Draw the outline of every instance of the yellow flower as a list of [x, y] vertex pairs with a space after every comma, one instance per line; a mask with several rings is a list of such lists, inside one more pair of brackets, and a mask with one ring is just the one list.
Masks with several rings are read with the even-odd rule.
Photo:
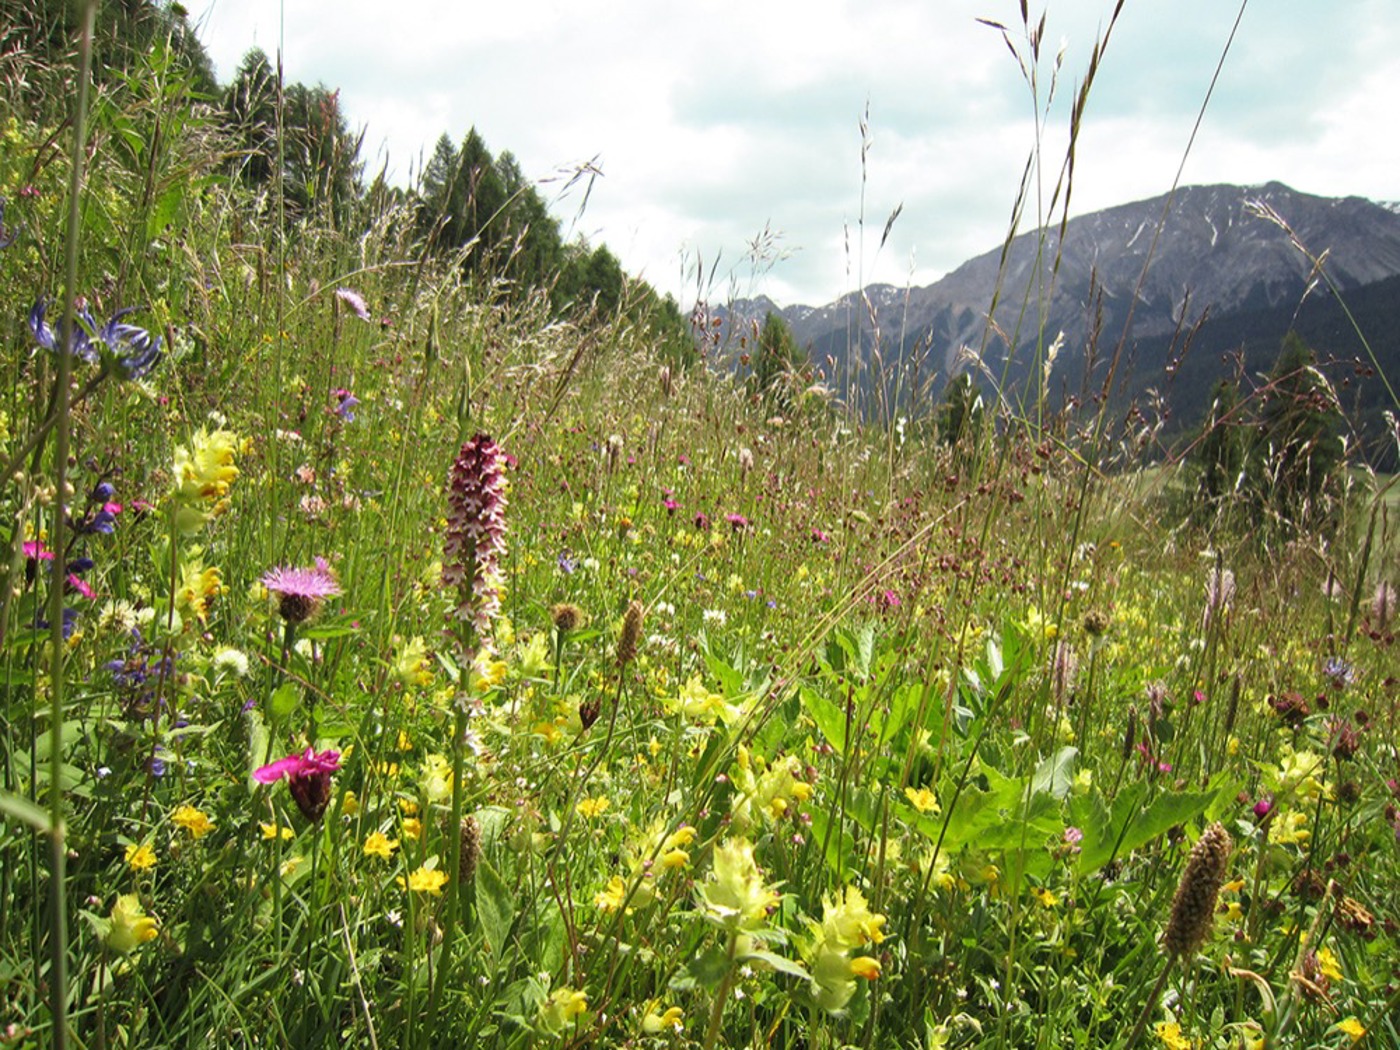
[[201, 429], [194, 436], [190, 445], [176, 447], [173, 467], [176, 508], [175, 524], [183, 535], [190, 535], [223, 510], [231, 484], [239, 473], [234, 461], [239, 440], [230, 431], [218, 430], [211, 434]]
[[881, 974], [881, 965], [877, 959], [862, 956], [851, 959], [850, 968], [852, 975], [868, 980], [875, 980]]
[[625, 882], [620, 876], [614, 875], [610, 879], [605, 889], [596, 894], [594, 900], [595, 905], [605, 912], [615, 912], [622, 907], [627, 898], [627, 887]]
[[364, 843], [363, 850], [366, 855], [375, 856], [385, 860], [392, 859], [393, 854], [398, 848], [400, 842], [396, 839], [390, 839], [381, 832], [376, 830], [368, 835]]
[[133, 843], [126, 846], [125, 851], [125, 861], [130, 869], [137, 872], [150, 870], [156, 865], [157, 859], [154, 849], [149, 843], [143, 843], [139, 845]]
[[671, 834], [662, 842], [659, 857], [662, 866], [668, 869], [683, 867], [689, 863], [689, 855], [683, 847], [689, 846], [695, 837], [697, 831], [689, 825], [683, 825]]
[[409, 817], [402, 821], [402, 834], [413, 839], [422, 839], [424, 828], [421, 820], [415, 817]]
[[136, 894], [120, 895], [111, 911], [106, 943], [112, 950], [125, 954], [158, 936], [158, 925], [155, 919], [146, 915]]
[[560, 1035], [571, 1025], [576, 1023], [586, 1014], [588, 1006], [587, 993], [565, 986], [552, 992], [539, 1008], [538, 1019], [541, 1027], [547, 1034]]
[[723, 843], [715, 847], [710, 875], [697, 891], [707, 919], [720, 927], [731, 930], [753, 929], [763, 924], [770, 908], [779, 904], [779, 895], [767, 885], [753, 855], [753, 843], [741, 838]]
[[429, 803], [442, 801], [451, 796], [453, 784], [453, 769], [450, 761], [443, 754], [434, 754], [425, 757], [420, 778], [420, 783], [425, 797]]
[[1331, 950], [1325, 946], [1317, 949], [1315, 955], [1320, 973], [1330, 981], [1340, 981], [1344, 976], [1337, 958]]
[[1302, 843], [1308, 840], [1310, 833], [1305, 826], [1308, 819], [1306, 814], [1298, 810], [1293, 810], [1274, 820], [1269, 829], [1268, 838], [1269, 843], [1285, 845]]
[[284, 840], [290, 840], [294, 838], [295, 834], [292, 828], [284, 826], [279, 827], [276, 823], [259, 822], [263, 840], [273, 840], [279, 837]]
[[938, 813], [942, 811], [934, 792], [926, 787], [915, 788], [911, 787], [905, 787], [905, 795], [913, 806], [921, 813]]
[[207, 620], [211, 604], [215, 598], [223, 592], [221, 572], [217, 567], [205, 568], [200, 557], [193, 555], [181, 565], [181, 581], [175, 593], [175, 607], [182, 615], [188, 614], [203, 623]]
[[187, 804], [178, 807], [170, 817], [171, 823], [188, 831], [193, 838], [197, 840], [201, 838], [216, 826], [203, 811]]
[[1192, 1040], [1182, 1035], [1180, 1024], [1173, 1022], [1158, 1022], [1154, 1029], [1157, 1036], [1167, 1050], [1194, 1050], [1195, 1046]]
[[432, 667], [427, 657], [427, 649], [422, 636], [416, 636], [402, 645], [395, 657], [394, 670], [401, 681], [407, 686], [426, 686], [431, 684], [433, 678]]
[[407, 881], [408, 889], [415, 892], [421, 892], [440, 897], [444, 887], [449, 877], [447, 872], [423, 865], [409, 875]]
[[871, 943], [879, 944], [885, 939], [881, 929], [886, 924], [886, 917], [870, 911], [866, 900], [858, 887], [848, 885], [843, 892], [834, 897], [823, 898], [823, 919], [820, 932], [825, 941], [845, 951]]
[[589, 819], [600, 816], [609, 808], [610, 802], [606, 796], [601, 796], [594, 798], [586, 798], [579, 801], [575, 808], [579, 816]]
[[305, 862], [305, 858], [298, 855], [294, 855], [285, 860], [280, 866], [279, 872], [283, 879], [291, 878]]
[[404, 752], [413, 750], [413, 744], [411, 739], [406, 731], [400, 729], [398, 733], [397, 744], [398, 751]]
[[414, 800], [405, 798], [401, 798], [398, 803], [400, 810], [404, 816], [411, 817], [417, 814], [419, 808], [418, 803]]
[[1355, 1016], [1350, 1016], [1333, 1026], [1338, 1030], [1350, 1037], [1353, 1043], [1359, 1043], [1366, 1034], [1367, 1030], [1358, 1020]]
[[661, 1012], [661, 1003], [652, 999], [647, 1005], [642, 1022], [642, 1031], [647, 1034], [680, 1033], [683, 1028], [683, 1010], [677, 1006], [672, 1006]]
[[1043, 887], [1037, 887], [1032, 893], [1044, 908], [1053, 908], [1059, 903], [1059, 899], [1055, 893]]
[[360, 806], [359, 801], [354, 791], [350, 790], [346, 790], [343, 795], [342, 799], [341, 810], [342, 815], [352, 817], [358, 814], [360, 810]]

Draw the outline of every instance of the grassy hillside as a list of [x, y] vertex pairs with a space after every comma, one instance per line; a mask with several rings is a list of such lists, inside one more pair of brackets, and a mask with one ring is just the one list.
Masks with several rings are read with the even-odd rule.
[[1398, 1039], [1395, 890], [1399, 862], [1394, 515], [1373, 510], [1395, 491], [1360, 484], [1331, 508], [1330, 531], [1200, 529], [1162, 514], [1161, 486], [1124, 483], [1151, 445], [1093, 405], [1032, 421], [988, 405], [953, 443], [912, 422], [876, 429], [814, 388], [778, 398], [676, 356], [627, 310], [561, 313], [548, 294], [427, 250], [413, 200], [369, 189], [347, 218], [317, 201], [290, 217], [281, 190], [228, 177], [232, 143], [186, 69], [161, 45], [80, 104], [82, 48], [47, 59], [44, 104], [11, 72], [0, 84], [6, 384], [0, 390], [0, 535], [7, 553], [0, 621], [0, 1031], [7, 1046], [338, 1046], [1213, 1047], [1390, 1045]]

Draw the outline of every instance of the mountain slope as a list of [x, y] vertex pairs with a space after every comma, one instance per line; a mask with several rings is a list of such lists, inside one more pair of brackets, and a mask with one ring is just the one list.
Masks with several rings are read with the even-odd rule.
[[[1027, 375], [1039, 328], [1046, 343], [1065, 332], [1065, 362], [1083, 359], [1092, 339], [1102, 360], [1123, 333], [1140, 280], [1141, 286], [1131, 318], [1130, 342], [1159, 336], [1196, 321], [1208, 308], [1212, 315], [1294, 305], [1303, 297], [1312, 264], [1283, 228], [1259, 213], [1268, 209], [1290, 225], [1299, 243], [1316, 256], [1326, 255], [1328, 273], [1343, 292], [1400, 273], [1400, 213], [1361, 198], [1324, 198], [1272, 183], [1259, 187], [1212, 185], [1180, 188], [1168, 212], [1165, 195], [1074, 218], [1063, 228], [1023, 234], [1012, 241], [1003, 266], [1001, 247], [968, 261], [931, 286], [906, 290], [880, 284], [866, 290], [879, 328], [885, 362], [927, 352], [928, 366], [947, 376], [960, 370], [959, 347], [988, 348], [984, 358], [993, 374], [1001, 375], [1009, 342], [1016, 350], [1007, 373], [1013, 385]], [[871, 311], [854, 294], [826, 306], [781, 309], [800, 345], [811, 347], [814, 364], [845, 375], [852, 347], [867, 353], [873, 342]], [[773, 305], [765, 300], [733, 303], [734, 320], [759, 318]], [[995, 323], [1004, 338], [987, 339], [987, 318], [1001, 278]], [[1153, 264], [1142, 275], [1150, 250]], [[1059, 257], [1052, 284], [1051, 265]]]

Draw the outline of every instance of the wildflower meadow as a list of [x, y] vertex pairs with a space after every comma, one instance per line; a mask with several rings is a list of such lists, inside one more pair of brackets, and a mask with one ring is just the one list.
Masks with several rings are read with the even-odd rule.
[[950, 435], [946, 402], [918, 405], [789, 370], [784, 383], [756, 386], [702, 307], [683, 355], [663, 348], [634, 288], [615, 309], [560, 308], [493, 260], [427, 252], [411, 197], [376, 184], [338, 211], [315, 194], [295, 209], [279, 179], [252, 189], [228, 173], [243, 155], [191, 86], [170, 39], [158, 40], [118, 78], [94, 81], [88, 35], [0, 83], [0, 353], [0, 541], [0, 1047], [1085, 1047], [1242, 1048], [1400, 1046], [1400, 761], [1396, 493], [1391, 478], [1345, 460], [1325, 516], [1192, 514], [1196, 460], [1137, 437], [1144, 424], [1105, 398], [1069, 405], [986, 395]]

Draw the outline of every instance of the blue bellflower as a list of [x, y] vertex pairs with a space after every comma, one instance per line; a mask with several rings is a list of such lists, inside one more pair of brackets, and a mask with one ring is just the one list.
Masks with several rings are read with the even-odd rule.
[[[158, 363], [162, 355], [160, 336], [152, 337], [147, 330], [124, 322], [123, 318], [140, 308], [128, 307], [120, 310], [104, 325], [99, 328], [89, 310], [85, 307], [77, 312], [75, 330], [70, 334], [67, 349], [72, 355], [90, 363], [96, 363], [104, 356], [109, 358], [119, 375], [124, 379], [130, 380], [142, 378]], [[30, 311], [29, 326], [36, 342], [46, 350], [57, 351], [60, 337], [46, 319], [48, 300], [41, 298]]]

